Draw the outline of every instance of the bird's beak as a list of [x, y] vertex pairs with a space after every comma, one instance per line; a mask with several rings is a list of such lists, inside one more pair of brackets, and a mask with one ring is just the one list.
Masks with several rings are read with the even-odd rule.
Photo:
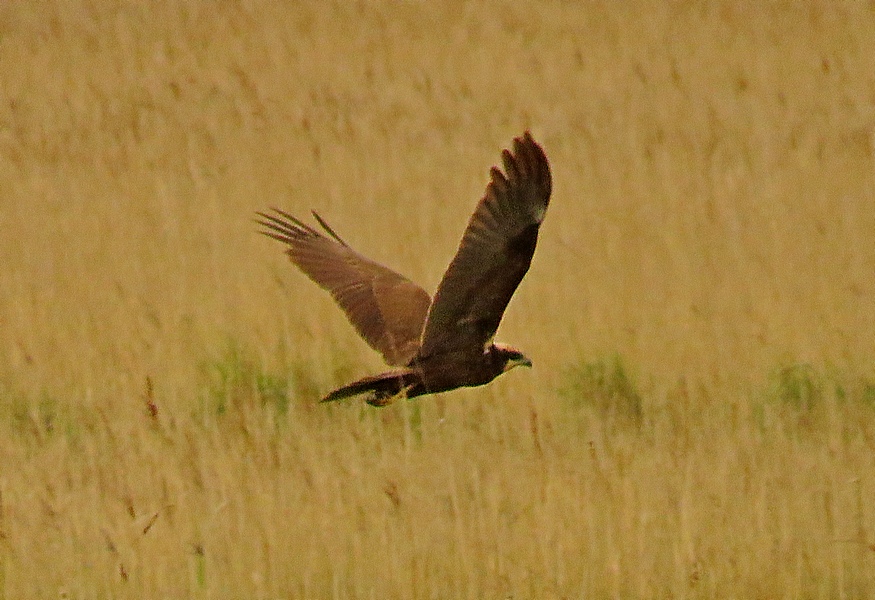
[[510, 360], [509, 359], [505, 365], [504, 372], [506, 372], [517, 366], [523, 366], [531, 368], [532, 366], [532, 361], [528, 358], [522, 355], [522, 357]]

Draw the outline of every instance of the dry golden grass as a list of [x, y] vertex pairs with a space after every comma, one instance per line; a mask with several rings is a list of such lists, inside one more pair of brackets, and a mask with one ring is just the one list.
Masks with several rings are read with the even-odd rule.
[[[865, 3], [539, 3], [350, 2], [346, 3], [119, 3], [4, 3], [0, 12], [0, 597], [517, 598], [859, 598], [875, 596], [875, 15]], [[553, 164], [555, 192], [533, 268], [512, 303], [498, 337], [527, 351], [536, 368], [503, 376], [492, 385], [376, 410], [359, 404], [315, 405], [320, 392], [381, 366], [326, 296], [286, 263], [277, 244], [255, 235], [252, 212], [273, 204], [302, 215], [316, 207], [353, 245], [434, 289], [502, 147], [527, 127], [543, 143]]]

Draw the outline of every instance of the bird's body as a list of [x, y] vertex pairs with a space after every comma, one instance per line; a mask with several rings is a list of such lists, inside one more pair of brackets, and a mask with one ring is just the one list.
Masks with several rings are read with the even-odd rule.
[[323, 401], [337, 400], [366, 392], [373, 392], [368, 400], [370, 404], [380, 406], [387, 404], [386, 399], [393, 398], [401, 394], [410, 399], [420, 395], [438, 393], [462, 387], [471, 387], [485, 385], [514, 366], [531, 364], [521, 353], [513, 349], [493, 344], [483, 352], [474, 353], [463, 350], [433, 355], [422, 359], [416, 358], [406, 367], [363, 379], [337, 389], [324, 398]]
[[273, 209], [275, 214], [259, 213], [265, 234], [287, 244], [289, 258], [316, 283], [328, 290], [363, 338], [384, 356], [387, 363], [401, 368], [378, 375], [366, 377], [330, 392], [322, 401], [332, 401], [368, 392], [368, 403], [383, 406], [399, 396], [413, 397], [465, 387], [484, 385], [512, 367], [532, 364], [519, 350], [491, 342], [508, 302], [531, 264], [539, 229], [548, 205], [552, 185], [549, 164], [542, 149], [528, 133], [514, 140], [513, 152], [503, 151], [505, 174], [493, 166], [486, 193], [471, 218], [456, 255], [447, 270], [433, 299], [413, 281], [353, 251], [317, 213], [313, 213], [326, 236], [281, 210]]

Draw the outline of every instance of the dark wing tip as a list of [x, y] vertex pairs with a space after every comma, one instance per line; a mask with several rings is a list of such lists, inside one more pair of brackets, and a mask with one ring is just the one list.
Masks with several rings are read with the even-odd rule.
[[[268, 212], [258, 211], [254, 212], [258, 218], [254, 222], [266, 229], [258, 232], [267, 236], [289, 244], [305, 238], [324, 238], [323, 234], [292, 215], [276, 207], [271, 207]], [[347, 243], [340, 238], [330, 225], [314, 210], [312, 214], [321, 227], [330, 235], [332, 239], [343, 246], [348, 247]]]
[[513, 156], [517, 169], [523, 173], [525, 177], [531, 180], [537, 187], [545, 208], [548, 204], [552, 190], [552, 177], [549, 162], [543, 148], [534, 139], [528, 129], [522, 136], [514, 139], [513, 145], [514, 149]]
[[313, 216], [317, 221], [330, 236], [336, 241], [342, 245], [348, 247], [348, 244], [338, 236], [331, 226], [313, 209], [311, 212]]
[[529, 130], [526, 130], [521, 138], [516, 138], [514, 141], [515, 154], [525, 157], [525, 161], [528, 166], [534, 169], [532, 173], [549, 189], [551, 188], [551, 175], [549, 162], [541, 145], [536, 142], [532, 136]]
[[[502, 150], [502, 159], [504, 170], [507, 175], [507, 179], [513, 181], [517, 181], [525, 176], [522, 161], [517, 161], [521, 151], [518, 140], [514, 140], [514, 152], [512, 153], [507, 149]], [[496, 174], [493, 172], [493, 180]]]
[[501, 196], [511, 192], [515, 199], [514, 204], [519, 208], [526, 207], [526, 214], [537, 223], [542, 222], [552, 191], [552, 181], [549, 163], [543, 148], [534, 139], [527, 129], [522, 135], [513, 139], [511, 149], [502, 150], [503, 173], [494, 166], [490, 171], [491, 181], [487, 188], [487, 197], [496, 193]]
[[303, 239], [307, 237], [322, 237], [319, 233], [295, 217], [275, 207], [271, 207], [268, 212], [258, 211], [254, 212], [259, 218], [254, 221], [263, 228], [259, 233], [291, 245], [294, 241]]

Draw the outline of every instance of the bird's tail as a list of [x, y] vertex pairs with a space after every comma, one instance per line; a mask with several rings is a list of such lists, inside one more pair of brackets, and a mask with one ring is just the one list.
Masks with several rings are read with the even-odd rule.
[[328, 402], [342, 399], [365, 393], [372, 393], [366, 402], [375, 406], [384, 406], [391, 403], [398, 397], [407, 393], [416, 384], [416, 370], [405, 368], [363, 378], [334, 390], [324, 397], [320, 402]]

